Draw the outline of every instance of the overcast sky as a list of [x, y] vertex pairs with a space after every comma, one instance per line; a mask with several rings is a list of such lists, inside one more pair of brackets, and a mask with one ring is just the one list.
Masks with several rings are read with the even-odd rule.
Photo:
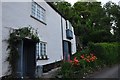
[[[103, 3], [101, 4], [104, 4], [109, 1], [115, 2], [117, 5], [120, 0], [96, 0]], [[79, 0], [64, 0], [66, 1], [72, 4], [72, 5]]]

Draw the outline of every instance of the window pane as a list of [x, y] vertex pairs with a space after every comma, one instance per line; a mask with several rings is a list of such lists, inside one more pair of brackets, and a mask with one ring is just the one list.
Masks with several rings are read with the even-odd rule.
[[36, 6], [36, 5], [33, 1], [32, 3], [32, 15], [35, 16]]
[[39, 50], [40, 52], [40, 57], [42, 55], [46, 55], [46, 43], [42, 42], [40, 42], [40, 45], [38, 49], [41, 49]]
[[36, 58], [39, 57], [39, 43], [37, 43], [36, 46]]

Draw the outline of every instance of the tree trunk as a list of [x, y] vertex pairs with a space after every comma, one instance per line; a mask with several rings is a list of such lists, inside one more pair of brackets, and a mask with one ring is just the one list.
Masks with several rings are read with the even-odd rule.
[[80, 36], [76, 36], [76, 44], [77, 52], [80, 52], [81, 50], [82, 44], [80, 42]]

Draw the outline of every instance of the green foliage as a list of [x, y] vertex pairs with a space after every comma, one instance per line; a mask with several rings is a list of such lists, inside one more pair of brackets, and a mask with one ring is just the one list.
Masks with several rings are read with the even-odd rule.
[[[84, 46], [82, 47], [87, 46], [88, 43], [91, 42], [113, 42], [120, 41], [120, 16], [119, 18], [120, 12], [120, 7], [114, 3], [110, 2], [107, 3], [102, 7], [100, 2], [90, 2], [86, 0], [85, 1], [87, 2], [78, 2], [80, 1], [76, 2], [72, 7], [70, 3], [66, 2], [57, 2], [57, 4], [55, 4], [55, 7], [71, 22], [73, 27], [74, 27], [75, 33], [75, 35], [80, 39], [77, 39], [77, 44], [79, 44], [80, 45], [77, 46], [78, 52], [81, 46], [80, 43], [81, 44]], [[112, 28], [114, 33], [113, 36], [110, 32], [111, 28]], [[114, 22], [115, 25], [111, 25], [113, 24], [110, 22]], [[85, 0], [81, 0], [83, 1]]]
[[65, 16], [66, 16], [67, 19], [70, 20], [72, 15], [71, 16], [72, 10], [71, 4], [65, 1], [61, 2], [63, 1], [60, 2], [53, 2], [53, 5]]
[[103, 42], [111, 42], [112, 40], [111, 41], [112, 35], [110, 32], [106, 32], [105, 30], [101, 30], [97, 31], [91, 32], [90, 37], [91, 42], [96, 42], [94, 43]]
[[61, 64], [61, 69], [60, 74], [62, 74], [64, 78], [69, 78], [69, 76], [73, 73], [72, 66], [71, 64], [67, 62], [63, 62], [62, 66]]
[[[75, 66], [71, 64], [71, 61], [69, 62], [64, 62], [61, 67], [61, 75], [63, 75], [63, 77], [68, 78], [68, 77], [71, 78], [83, 78], [81, 77], [86, 76], [85, 72], [86, 73], [88, 74], [100, 69], [104, 67], [113, 65], [119, 63], [120, 59], [119, 56], [120, 58], [120, 43], [91, 43], [93, 42], [89, 43], [89, 47], [82, 50], [83, 51], [78, 52], [73, 55], [71, 60], [73, 60], [73, 62], [76, 58], [79, 62], [79, 65]], [[97, 59], [96, 59], [92, 62], [93, 61], [88, 62], [87, 59], [91, 60], [90, 59], [89, 57], [91, 53], [97, 57]], [[84, 55], [83, 59], [81, 56], [83, 56]]]
[[9, 71], [11, 71], [11, 75], [15, 76], [16, 72], [15, 74], [16, 70], [16, 67], [18, 59], [19, 58], [17, 46], [19, 42], [25, 38], [27, 38], [33, 40], [35, 42], [39, 42], [39, 37], [37, 35], [37, 31], [34, 31], [34, 29], [30, 27], [26, 27], [22, 28], [13, 30], [12, 34], [11, 32], [9, 38], [7, 41], [8, 42], [8, 46], [7, 50], [9, 50], [9, 53], [7, 54], [9, 54], [7, 58], [8, 63], [9, 61], [10, 67]]
[[95, 53], [95, 54], [100, 60], [105, 61], [103, 62], [107, 65], [111, 65], [117, 63], [118, 63], [119, 59], [119, 52], [120, 48], [119, 47], [119, 43], [100, 43], [92, 44], [93, 43], [89, 44], [90, 51]]
[[[95, 58], [94, 59], [92, 62], [90, 59], [93, 59], [94, 55], [86, 54], [84, 53], [83, 55], [83, 52], [78, 52], [80, 53], [76, 53], [76, 55], [74, 55], [73, 59], [70, 60], [70, 62], [63, 62], [63, 65], [62, 63], [60, 73], [63, 77], [64, 78], [81, 78], [87, 74], [84, 73], [91, 73], [94, 69], [95, 71], [95, 67], [97, 70], [98, 63], [101, 63], [97, 61], [100, 61]], [[89, 59], [90, 61], [89, 63], [86, 59]], [[84, 58], [81, 58], [81, 56], [83, 56], [84, 54]]]
[[110, 17], [111, 22], [114, 22], [114, 26], [113, 24], [112, 27], [114, 35], [114, 40], [120, 42], [120, 36], [119, 38], [120, 34], [120, 16], [119, 18], [120, 14], [120, 6], [115, 4], [116, 3], [114, 3], [110, 1], [104, 5], [104, 7], [108, 17]]

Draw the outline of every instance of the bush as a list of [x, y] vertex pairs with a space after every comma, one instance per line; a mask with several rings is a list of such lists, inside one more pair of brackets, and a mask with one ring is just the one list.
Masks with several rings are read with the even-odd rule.
[[[90, 52], [89, 48], [87, 47], [81, 50], [81, 51], [76, 53], [73, 55], [72, 55], [71, 59], [74, 59], [75, 56], [81, 56], [81, 54], [89, 54]], [[79, 60], [79, 57], [78, 58]]]
[[61, 75], [65, 78], [67, 78], [71, 75], [73, 71], [72, 72], [72, 67], [70, 63], [66, 62], [63, 62], [62, 66], [61, 64], [61, 69], [59, 74], [63, 74]]
[[99, 31], [94, 31], [91, 33], [90, 34], [90, 39], [91, 41], [96, 43], [97, 42], [111, 42], [112, 40], [112, 34], [109, 32], [105, 30], [97, 30]]
[[67, 62], [63, 62], [63, 64], [61, 66], [60, 74], [61, 74], [63, 78], [82, 78], [82, 77], [87, 75], [88, 74], [100, 69], [106, 66], [110, 66], [119, 62], [117, 61], [120, 61], [120, 53], [119, 55], [120, 51], [120, 43], [89, 43], [89, 47], [86, 48], [81, 51], [76, 53], [73, 55], [71, 60]]
[[120, 47], [119, 43], [97, 43], [93, 44], [95, 43], [90, 43], [89, 46], [90, 51], [94, 53], [95, 53], [96, 56], [100, 59], [106, 63], [104, 64], [110, 65], [118, 63], [119, 59], [119, 53]]
[[96, 65], [97, 59], [97, 57], [95, 55], [91, 54], [86, 54], [76, 53], [77, 56], [73, 57], [75, 58], [67, 62], [63, 62], [63, 64], [61, 66], [60, 74], [61, 74], [63, 78], [81, 78], [87, 74], [84, 73], [90, 73], [93, 68], [96, 68], [97, 64]]

